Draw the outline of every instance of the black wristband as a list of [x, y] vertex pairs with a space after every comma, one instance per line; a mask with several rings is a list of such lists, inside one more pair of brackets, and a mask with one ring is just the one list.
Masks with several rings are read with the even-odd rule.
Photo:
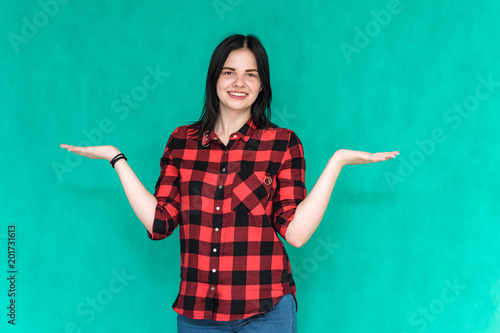
[[124, 154], [120, 153], [118, 154], [110, 160], [110, 164], [112, 164], [115, 160], [116, 159], [121, 156], [124, 156]]
[[127, 159], [124, 154], [121, 153], [121, 154], [116, 155], [110, 162], [111, 165], [114, 169], [114, 165], [118, 160], [123, 159], [127, 160]]

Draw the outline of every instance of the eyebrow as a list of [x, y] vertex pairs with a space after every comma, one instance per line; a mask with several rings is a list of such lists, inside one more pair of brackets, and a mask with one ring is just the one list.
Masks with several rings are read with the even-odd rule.
[[[259, 71], [256, 69], [248, 69], [244, 72], [250, 72], [254, 71], [257, 72]], [[233, 68], [227, 67], [223, 67], [223, 69], [226, 69], [234, 71], [236, 70]]]

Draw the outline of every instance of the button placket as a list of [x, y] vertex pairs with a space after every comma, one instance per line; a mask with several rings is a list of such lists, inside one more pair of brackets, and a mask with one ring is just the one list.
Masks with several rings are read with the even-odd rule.
[[[216, 213], [219, 216], [214, 220], [214, 224], [215, 224], [213, 229], [211, 257], [210, 264], [212, 268], [211, 268], [209, 280], [210, 287], [210, 291], [215, 291], [218, 281], [217, 271], [219, 264], [219, 259], [220, 243], [221, 235], [220, 230], [222, 217], [221, 213], [224, 201], [224, 195], [220, 194], [217, 197], [214, 203]], [[224, 151], [220, 164], [218, 182], [217, 186], [218, 190], [224, 191], [225, 183], [227, 176], [227, 162], [228, 150], [227, 147]], [[216, 141], [216, 138], [213, 139]]]

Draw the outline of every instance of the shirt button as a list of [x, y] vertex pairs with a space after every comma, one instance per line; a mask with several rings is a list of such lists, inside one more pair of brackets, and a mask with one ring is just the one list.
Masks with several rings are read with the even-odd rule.
[[222, 185], [219, 185], [218, 188], [221, 189], [222, 189]]
[[218, 230], [219, 232], [219, 228], [215, 228], [216, 233]]
[[212, 292], [215, 288], [213, 287], [211, 287]]
[[213, 140], [217, 141], [218, 139], [215, 137]]
[[229, 151], [225, 150], [225, 154], [229, 153], [227, 152]]
[[213, 252], [217, 252], [217, 249], [215, 248], [214, 247]]
[[224, 168], [223, 167], [222, 172], [225, 172], [226, 170], [226, 168]]
[[218, 206], [217, 205], [216, 210], [220, 210], [220, 207]]
[[216, 271], [215, 267], [213, 270], [212, 268], [212, 272], [215, 273]]
[[233, 134], [233, 138], [236, 138], [237, 137], [236, 133], [234, 136]]

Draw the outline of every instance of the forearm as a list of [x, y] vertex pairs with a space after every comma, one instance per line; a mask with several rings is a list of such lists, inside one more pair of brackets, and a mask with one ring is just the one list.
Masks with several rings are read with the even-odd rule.
[[294, 216], [287, 229], [285, 238], [288, 242], [296, 247], [300, 247], [308, 241], [319, 225], [323, 217], [329, 202], [334, 186], [343, 166], [333, 155], [329, 160], [325, 168], [313, 188], [306, 197], [297, 207]]
[[128, 200], [133, 210], [139, 219], [150, 233], [152, 232], [153, 223], [157, 204], [157, 200], [143, 185], [137, 177], [125, 159], [120, 159], [114, 165]]

